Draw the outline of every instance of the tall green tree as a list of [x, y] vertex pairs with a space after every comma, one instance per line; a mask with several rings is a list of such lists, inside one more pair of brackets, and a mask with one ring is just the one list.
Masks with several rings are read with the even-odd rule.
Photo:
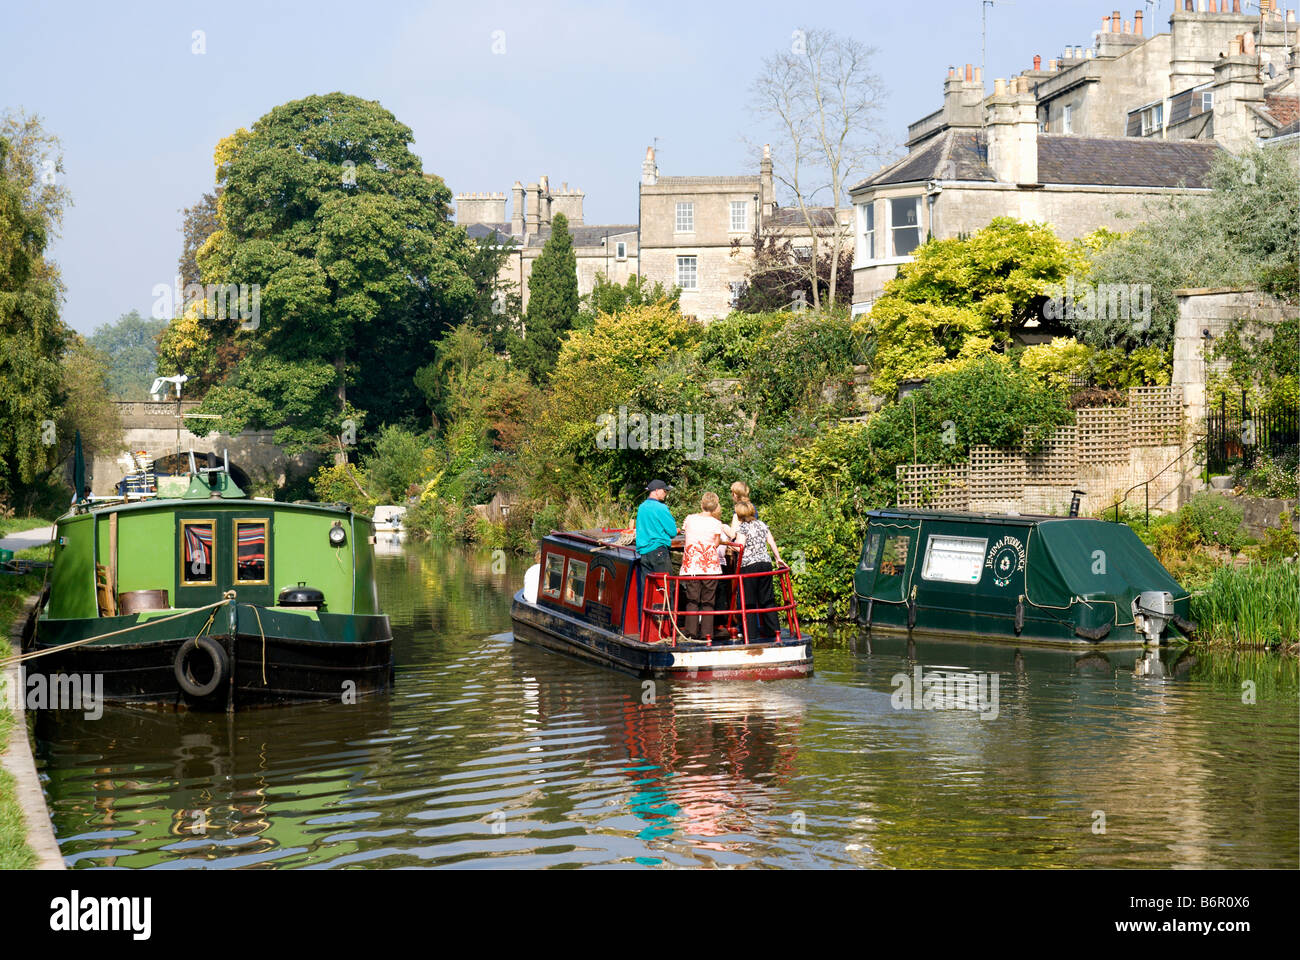
[[258, 284], [261, 312], [256, 330], [237, 330], [228, 336], [248, 343], [248, 355], [204, 398], [204, 410], [224, 417], [212, 426], [226, 433], [249, 426], [275, 429], [277, 441], [295, 449], [344, 444], [351, 424], [404, 421], [424, 406], [413, 378], [416, 370], [430, 361], [440, 333], [472, 309], [477, 290], [466, 268], [471, 252], [465, 232], [450, 221], [450, 192], [440, 178], [422, 173], [420, 158], [411, 151], [412, 132], [378, 103], [336, 93], [285, 103], [217, 146], [219, 228], [195, 255], [205, 283]]
[[148, 390], [156, 374], [157, 360], [157, 339], [167, 326], [167, 321], [142, 317], [134, 309], [119, 318], [115, 323], [100, 325], [89, 338], [89, 345], [106, 357], [107, 390], [113, 397], [123, 400], [142, 400], [148, 396]]
[[559, 353], [562, 337], [575, 325], [579, 310], [576, 259], [566, 217], [557, 213], [552, 220], [551, 233], [533, 266], [529, 281], [529, 299], [524, 336], [512, 347], [511, 354], [516, 363], [536, 383], [542, 382], [552, 369]]
[[14, 152], [7, 138], [0, 137], [0, 496], [10, 500], [48, 471], [57, 456], [57, 423], [66, 397], [59, 362], [70, 336], [59, 315], [58, 306], [62, 288], [56, 268], [44, 256], [51, 229], [56, 228], [62, 205], [46, 206], [33, 176], [33, 155]]

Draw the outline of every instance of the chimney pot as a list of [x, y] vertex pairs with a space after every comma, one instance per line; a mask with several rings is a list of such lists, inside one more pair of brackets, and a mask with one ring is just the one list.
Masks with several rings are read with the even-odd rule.
[[1140, 10], [1135, 11], [1134, 24], [1134, 30], [1135, 34], [1141, 36], [1143, 33], [1143, 12]]
[[1290, 9], [1286, 11], [1285, 21], [1289, 23], [1295, 23], [1295, 9]]
[[1006, 89], [1006, 82], [1004, 78], [996, 78], [994, 86], [994, 95], [1002, 95]]
[[955, 78], [956, 74], [955, 67], [950, 65], [948, 69], [948, 78], [950, 79]]
[[976, 67], [974, 70], [974, 81], [982, 84], [983, 80], [982, 75], [982, 68]]
[[1242, 35], [1242, 55], [1251, 56], [1256, 53], [1254, 35], [1251, 31]]
[[1123, 32], [1126, 34], [1132, 34], [1132, 23], [1128, 19], [1124, 20], [1124, 25]]
[[1121, 16], [1120, 11], [1116, 10], [1112, 12], [1111, 26], [1112, 31], [1117, 33], [1120, 32], [1121, 24]]
[[1054, 59], [1049, 60], [1048, 70], [1052, 72], [1056, 72], [1058, 68], [1058, 61]]
[[971, 63], [967, 63], [965, 67], [965, 79], [967, 83], [972, 82], [973, 78], [973, 67]]
[[1042, 59], [1040, 55], [1035, 55], [1033, 59], [1033, 68], [1036, 72], [1041, 70]]
[[1232, 13], [1241, 13], [1241, 0], [1233, 0], [1233, 4]]
[[1111, 32], [1111, 17], [1108, 15], [1103, 17], [1103, 23], [1102, 32], [1107, 33]]

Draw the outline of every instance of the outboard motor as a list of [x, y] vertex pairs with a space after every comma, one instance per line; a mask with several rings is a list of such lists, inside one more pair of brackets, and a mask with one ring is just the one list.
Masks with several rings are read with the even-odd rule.
[[1169, 623], [1175, 617], [1173, 595], [1166, 591], [1144, 591], [1133, 601], [1132, 610], [1136, 629], [1144, 635], [1148, 644], [1158, 645]]
[[325, 607], [325, 596], [321, 590], [306, 585], [304, 581], [300, 581], [297, 585], [283, 588], [279, 593], [277, 599], [277, 605], [283, 607], [302, 607], [320, 610]]

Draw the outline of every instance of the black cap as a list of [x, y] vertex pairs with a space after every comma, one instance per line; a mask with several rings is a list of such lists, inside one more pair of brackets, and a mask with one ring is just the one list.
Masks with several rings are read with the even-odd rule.
[[645, 487], [645, 492], [649, 493], [658, 490], [663, 490], [668, 491], [674, 488], [662, 480], [658, 479], [654, 479]]

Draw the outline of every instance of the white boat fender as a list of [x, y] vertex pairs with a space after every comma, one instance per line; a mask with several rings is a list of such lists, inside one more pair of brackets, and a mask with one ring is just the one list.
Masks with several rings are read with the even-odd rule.
[[531, 603], [537, 603], [541, 567], [540, 564], [534, 564], [525, 572], [523, 591], [524, 599]]

